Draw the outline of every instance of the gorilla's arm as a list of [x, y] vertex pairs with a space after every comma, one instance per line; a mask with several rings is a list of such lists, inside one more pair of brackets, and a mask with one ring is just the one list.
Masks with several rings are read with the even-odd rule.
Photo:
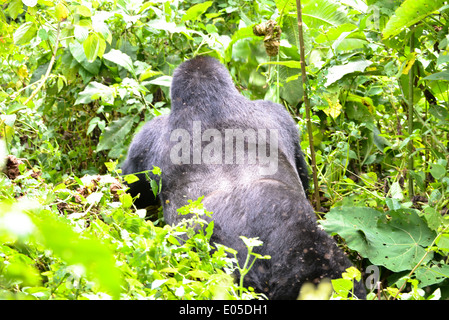
[[[157, 205], [159, 199], [155, 198], [149, 183], [146, 179], [143, 171], [152, 170], [154, 166], [161, 167], [163, 157], [165, 153], [166, 144], [163, 139], [167, 125], [167, 116], [160, 116], [145, 124], [135, 137], [130, 145], [127, 158], [122, 166], [122, 175], [140, 173], [136, 175], [140, 180], [128, 185], [130, 189], [128, 191], [133, 198], [140, 194], [139, 198], [136, 199], [135, 204], [137, 208], [144, 208], [150, 205]], [[149, 172], [150, 178], [159, 182], [159, 177]]]
[[306, 195], [309, 189], [309, 173], [307, 167], [307, 163], [304, 157], [304, 155], [299, 145], [299, 143], [298, 143], [294, 145], [295, 151], [295, 163]]

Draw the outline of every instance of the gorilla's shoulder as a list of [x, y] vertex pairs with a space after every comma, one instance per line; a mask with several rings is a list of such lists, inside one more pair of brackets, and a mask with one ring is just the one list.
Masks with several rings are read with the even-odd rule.
[[281, 114], [290, 116], [288, 112], [285, 107], [280, 104], [274, 102], [269, 100], [254, 100], [253, 102], [258, 108], [262, 108], [264, 110], [268, 112], [281, 113]]
[[156, 132], [157, 132], [161, 133], [163, 129], [165, 129], [167, 125], [169, 117], [169, 115], [161, 115], [155, 117], [149, 121], [144, 124], [137, 134], [138, 135], [151, 135]]

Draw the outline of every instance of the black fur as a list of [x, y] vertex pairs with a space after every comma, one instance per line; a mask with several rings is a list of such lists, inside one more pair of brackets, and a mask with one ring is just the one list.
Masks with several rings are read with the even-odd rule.
[[[226, 68], [213, 58], [202, 56], [185, 62], [175, 70], [171, 90], [172, 107], [170, 115], [157, 117], [145, 125], [133, 140], [123, 167], [123, 174], [134, 173], [152, 169], [153, 165], [162, 168], [162, 190], [158, 198], [163, 206], [166, 223], [173, 224], [184, 218], [177, 215], [177, 208], [187, 204], [187, 200], [205, 196], [203, 202], [207, 210], [214, 212], [212, 218], [216, 222], [211, 241], [231, 247], [239, 251], [240, 264], [248, 252], [239, 236], [258, 237], [265, 244], [254, 251], [264, 255], [271, 255], [271, 260], [258, 260], [245, 278], [245, 285], [254, 287], [258, 291], [264, 293], [271, 299], [296, 299], [302, 284], [308, 281], [316, 283], [323, 278], [337, 278], [351, 264], [344, 254], [327, 234], [318, 227], [314, 212], [307, 199], [304, 190], [308, 188], [308, 174], [306, 164], [299, 145], [299, 138], [296, 124], [283, 106], [267, 101], [251, 101], [242, 96], [236, 89]], [[222, 164], [192, 163], [195, 144], [190, 142], [190, 159], [184, 164], [174, 164], [169, 154], [180, 140], [170, 141], [172, 130], [183, 129], [193, 138], [193, 121], [201, 121], [201, 130], [214, 129], [224, 137], [226, 129], [276, 129], [278, 133], [278, 169], [274, 174], [266, 175], [259, 170], [263, 165], [258, 155], [256, 164], [251, 164], [247, 157], [244, 164], [233, 163], [224, 164], [225, 157], [218, 154], [216, 160], [222, 160]], [[157, 202], [145, 180], [130, 185], [130, 193], [134, 196], [140, 193], [140, 198], [135, 202], [139, 208]], [[249, 139], [245, 139], [245, 152], [260, 145], [259, 141], [254, 146]], [[363, 286], [358, 282], [355, 295], [365, 297]], [[202, 141], [201, 148], [206, 147], [212, 141]], [[225, 151], [225, 138], [222, 145]]]

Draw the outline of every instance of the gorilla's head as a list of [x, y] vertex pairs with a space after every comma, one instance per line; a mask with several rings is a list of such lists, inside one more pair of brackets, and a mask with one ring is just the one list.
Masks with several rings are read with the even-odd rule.
[[207, 56], [199, 56], [181, 64], [174, 72], [173, 79], [171, 86], [172, 110], [181, 109], [187, 107], [200, 107], [206, 104], [225, 101], [231, 97], [239, 94], [227, 69], [217, 59]]

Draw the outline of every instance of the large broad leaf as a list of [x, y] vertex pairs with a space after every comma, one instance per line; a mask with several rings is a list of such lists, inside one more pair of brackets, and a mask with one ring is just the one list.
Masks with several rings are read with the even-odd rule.
[[400, 33], [404, 28], [409, 27], [418, 22], [422, 20], [429, 15], [435, 11], [441, 8], [444, 4], [445, 0], [405, 0], [401, 5], [396, 11], [394, 15], [392, 16], [383, 30], [383, 38], [385, 39], [389, 37], [394, 36]]
[[[423, 220], [412, 209], [402, 209], [391, 211], [385, 214], [371, 208], [357, 207], [339, 207], [331, 210], [326, 216], [326, 220], [321, 222], [325, 230], [331, 234], [338, 234], [344, 238], [349, 247], [368, 259], [375, 265], [382, 265], [395, 272], [410, 270], [425, 256], [426, 252], [425, 248], [431, 244], [436, 236], [435, 232], [431, 230]], [[424, 263], [432, 259], [433, 253], [427, 255]]]
[[194, 5], [188, 9], [182, 17], [181, 21], [188, 21], [192, 20], [193, 21], [198, 19], [213, 3], [213, 1], [208, 1]]
[[171, 76], [162, 76], [155, 79], [145, 82], [145, 84], [151, 84], [160, 86], [169, 87], [171, 86], [172, 78]]
[[136, 75], [134, 67], [131, 59], [128, 55], [124, 53], [119, 50], [113, 49], [112, 48], [109, 52], [103, 55], [103, 58], [117, 64], [122, 67], [129, 71], [135, 78], [137, 76]]
[[[18, 16], [20, 14], [23, 12], [23, 5], [22, 0], [11, 0], [10, 2], [9, 0], [8, 8], [9, 16], [13, 19], [15, 20]], [[4, 14], [2, 10], [2, 15]]]
[[123, 143], [126, 139], [133, 126], [136, 116], [129, 115], [117, 120], [113, 121], [105, 130], [101, 135], [99, 144], [97, 146], [97, 151], [107, 150], [114, 148], [118, 144]]
[[372, 64], [372, 62], [368, 60], [361, 60], [357, 61], [354, 61], [346, 63], [348, 64], [342, 65], [337, 65], [329, 68], [328, 71], [327, 80], [324, 86], [328, 86], [340, 79], [346, 75], [351, 73], [360, 72], [364, 72], [364, 71], [368, 66]]
[[[338, 9], [341, 6], [332, 0], [302, 0], [301, 2], [303, 7], [302, 12], [304, 35], [305, 49], [306, 55], [312, 48], [312, 41], [323, 32], [317, 32], [318, 29], [323, 28], [329, 31], [329, 27], [336, 27], [343, 24], [347, 24], [351, 22], [345, 13]], [[276, 6], [281, 13], [289, 13], [282, 18], [282, 31], [290, 44], [299, 48], [298, 28], [296, 10], [296, 3], [292, 0], [275, 0]]]
[[442, 80], [449, 81], [449, 70], [446, 70], [444, 71], [432, 74], [424, 78], [424, 80], [438, 80], [436, 81]]
[[297, 68], [293, 68], [289, 65], [282, 65], [279, 69], [279, 75], [281, 82], [283, 85], [280, 89], [280, 93], [281, 97], [285, 100], [291, 105], [296, 106], [303, 98], [303, 87], [301, 75], [301, 69]]
[[83, 43], [87, 38], [89, 34], [89, 29], [86, 27], [78, 25], [74, 25], [74, 34], [75, 38], [79, 43]]
[[73, 230], [68, 221], [63, 217], [55, 218], [48, 210], [40, 210], [33, 215], [31, 217], [35, 225], [40, 231], [40, 239], [45, 245], [49, 249], [56, 255], [63, 259], [68, 265], [82, 265], [88, 274], [94, 278], [107, 292], [117, 299], [119, 298], [121, 289], [120, 284], [120, 273], [116, 267], [114, 258], [112, 253], [105, 245], [94, 239], [90, 238], [86, 235], [81, 236]]
[[346, 14], [339, 9], [341, 5], [331, 0], [302, 0], [303, 10], [302, 9], [303, 16], [303, 20], [308, 28], [318, 29], [323, 27], [325, 28], [331, 26], [337, 26], [345, 23], [349, 23], [350, 21]]
[[115, 89], [94, 81], [91, 81], [82, 92], [80, 92], [78, 97], [75, 102], [75, 105], [80, 104], [87, 104], [95, 100], [100, 99], [106, 104], [114, 104], [115, 93], [116, 95]]
[[14, 32], [13, 36], [14, 42], [17, 45], [22, 45], [27, 43], [32, 39], [34, 38], [37, 32], [37, 28], [35, 27], [34, 23], [31, 22], [27, 22], [23, 24]]
[[229, 42], [227, 47], [225, 51], [225, 61], [227, 62], [231, 60], [233, 46], [237, 41], [248, 38], [256, 38], [258, 37], [254, 35], [252, 26], [249, 27], [241, 28], [233, 34], [231, 41]]
[[[296, 17], [292, 15], [288, 16], [283, 17], [283, 24], [282, 31], [286, 38], [289, 43], [297, 48], [301, 47], [300, 46], [299, 41], [299, 31], [298, 26], [297, 17]], [[310, 42], [310, 38], [308, 33], [306, 28], [303, 29], [306, 29], [303, 33], [304, 40], [305, 46], [305, 51], [307, 52], [311, 49]]]
[[100, 70], [101, 62], [99, 59], [94, 60], [93, 62], [89, 62], [84, 50], [83, 45], [76, 41], [74, 42], [69, 44], [69, 48], [70, 52], [76, 61], [86, 70], [90, 73], [94, 75], [98, 74], [99, 70]]
[[329, 28], [326, 33], [322, 33], [318, 35], [314, 40], [318, 43], [331, 43], [334, 50], [340, 49], [341, 50], [352, 50], [357, 49], [363, 47], [363, 44], [367, 43], [364, 33], [359, 31], [358, 27], [354, 24], [350, 23], [346, 23], [335, 27]]
[[444, 107], [440, 105], [430, 105], [429, 112], [432, 116], [436, 118], [442, 124], [447, 124], [447, 121], [449, 121], [449, 111]]
[[431, 267], [423, 267], [416, 270], [415, 276], [419, 281], [419, 287], [423, 287], [427, 286], [441, 282], [449, 277], [449, 265], [442, 264], [444, 265], [435, 265]]
[[105, 40], [100, 37], [97, 33], [91, 33], [83, 43], [83, 46], [86, 57], [89, 63], [91, 63], [95, 61], [97, 57], [102, 57], [106, 47], [106, 44]]

